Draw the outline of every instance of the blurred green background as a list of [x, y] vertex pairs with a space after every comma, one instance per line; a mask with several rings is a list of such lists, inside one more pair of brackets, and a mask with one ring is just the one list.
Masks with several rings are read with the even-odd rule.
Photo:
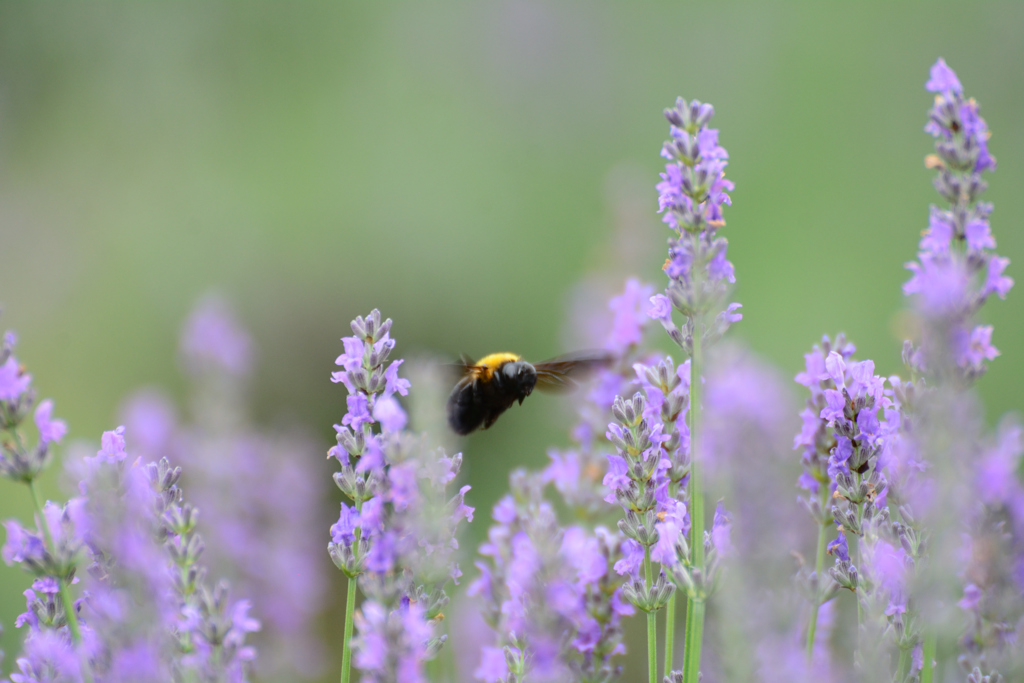
[[[618, 287], [630, 272], [661, 286], [665, 229], [656, 216], [657, 153], [669, 130], [661, 112], [678, 94], [712, 102], [736, 187], [726, 229], [745, 317], [732, 334], [791, 374], [820, 334], [845, 330], [883, 374], [900, 371], [902, 281], [935, 195], [921, 160], [932, 146], [922, 129], [932, 97], [922, 88], [935, 57], [944, 56], [982, 107], [999, 165], [986, 198], [994, 202], [993, 230], [1014, 277], [1024, 259], [1024, 192], [1024, 5], [1017, 3], [712, 3], [493, 2], [489, 3], [234, 3], [58, 4], [0, 3], [0, 323], [19, 332], [19, 356], [77, 437], [94, 439], [113, 426], [119, 400], [143, 383], [183, 390], [175, 355], [179, 326], [198, 296], [215, 288], [233, 300], [260, 347], [254, 411], [261, 419], [299, 419], [322, 436], [325, 450], [344, 408], [344, 389], [327, 381], [349, 319], [377, 307], [393, 319], [399, 355], [427, 349], [451, 355], [513, 349], [532, 359], [556, 355], [578, 338], [567, 325], [569, 304], [583, 279], [602, 272]], [[548, 446], [567, 442], [567, 422], [551, 418], [554, 399], [541, 397], [463, 444], [477, 517], [467, 549], [485, 532], [489, 509], [514, 465], [540, 466]], [[985, 308], [1003, 354], [979, 385], [992, 421], [1021, 405], [1017, 390], [1024, 380], [1024, 294]], [[0, 566], [0, 649], [15, 653], [27, 576]], [[0, 481], [0, 516], [29, 516], [24, 488]], [[333, 503], [324, 518], [324, 538], [337, 510]], [[53, 476], [43, 492], [60, 496]]]

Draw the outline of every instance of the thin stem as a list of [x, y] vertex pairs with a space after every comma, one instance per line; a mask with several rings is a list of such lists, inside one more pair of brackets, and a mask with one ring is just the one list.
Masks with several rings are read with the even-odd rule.
[[674, 635], [674, 631], [676, 616], [676, 591], [673, 591], [669, 598], [666, 607], [665, 653], [664, 673], [667, 677], [672, 670], [673, 665]]
[[[824, 567], [824, 561], [828, 524], [826, 520], [820, 524], [817, 546], [815, 575], [817, 580], [817, 591], [813, 600], [809, 624], [806, 648], [808, 660], [812, 659], [816, 628], [820, 605], [823, 581], [822, 574]], [[823, 483], [819, 483], [821, 506], [824, 512], [826, 488]]]
[[705, 606], [704, 600], [691, 598], [687, 602], [687, 624], [685, 638], [684, 663], [684, 683], [698, 683], [699, 676]]
[[[349, 683], [351, 676], [351, 641], [353, 630], [354, 611], [356, 599], [357, 577], [348, 577], [346, 601], [346, 608], [343, 630], [343, 646], [341, 675], [340, 679], [341, 683]], [[355, 541], [357, 545], [361, 537], [361, 528], [356, 528], [354, 532]], [[355, 503], [358, 512], [361, 512], [362, 501], [358, 499]]]
[[341, 683], [349, 683], [351, 672], [351, 640], [353, 629], [353, 618], [356, 599], [356, 587], [357, 579], [351, 576], [348, 581], [344, 627], [341, 679]]
[[929, 629], [925, 632], [922, 650], [923, 664], [921, 675], [921, 683], [932, 683], [934, 671], [933, 666], [936, 650], [936, 636], [934, 630]]
[[[72, 596], [66, 580], [64, 576], [57, 576], [59, 591], [64, 608], [66, 622], [72, 637], [73, 642], [77, 644], [81, 642], [81, 634]], [[34, 479], [27, 482], [33, 501], [38, 522], [43, 534], [47, 549], [52, 557], [56, 557], [56, 547], [46, 519]]]
[[[656, 612], [652, 611], [647, 613], [648, 662], [649, 674], [649, 683], [656, 683], [657, 679], [657, 655]], [[653, 574], [650, 556], [650, 546], [644, 546], [644, 570], [647, 590], [650, 591], [653, 584]]]
[[691, 456], [689, 490], [690, 488], [690, 515], [691, 519], [690, 542], [693, 566], [703, 571], [704, 559], [704, 546], [703, 542], [704, 526], [704, 505], [702, 485], [702, 464], [700, 460], [702, 442], [701, 415], [701, 399], [703, 391], [701, 383], [702, 357], [700, 324], [695, 322], [693, 336], [693, 352], [691, 357], [690, 408], [689, 412], [691, 439]]
[[[701, 347], [702, 325], [699, 319], [694, 319], [693, 330], [693, 347], [690, 372], [690, 407], [691, 457], [689, 485], [690, 493], [690, 512], [691, 523], [690, 534], [691, 566], [700, 571], [703, 579], [705, 570], [704, 541], [704, 503], [702, 485], [701, 457], [702, 435], [701, 419], [702, 375], [702, 351]], [[697, 683], [700, 665], [704, 612], [704, 595], [690, 595], [687, 603], [684, 660], [684, 682]], [[702, 587], [698, 586], [697, 591], [701, 591]]]
[[897, 683], [902, 683], [905, 681], [910, 670], [911, 658], [911, 650], [907, 648], [902, 648], [900, 652], [896, 677]]

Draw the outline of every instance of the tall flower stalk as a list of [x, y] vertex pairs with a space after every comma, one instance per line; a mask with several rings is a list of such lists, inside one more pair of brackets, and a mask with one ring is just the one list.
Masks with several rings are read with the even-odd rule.
[[[5, 436], [0, 442], [0, 474], [13, 481], [23, 483], [28, 487], [33, 502], [37, 532], [33, 535], [21, 529], [17, 522], [7, 521], [8, 534], [36, 539], [40, 544], [27, 554], [20, 553], [20, 560], [6, 554], [4, 558], [9, 564], [13, 561], [29, 562], [35, 574], [55, 586], [60, 599], [55, 607], [74, 644], [81, 643], [81, 629], [70, 586], [75, 577], [78, 546], [61, 542], [60, 524], [42, 503], [37, 489], [36, 480], [51, 460], [53, 447], [60, 443], [67, 430], [65, 423], [52, 417], [53, 401], [48, 399], [36, 404], [36, 395], [31, 383], [31, 375], [27, 374], [14, 355], [16, 336], [11, 332], [6, 332], [0, 346], [0, 428]], [[22, 424], [31, 412], [39, 435], [36, 444], [30, 448], [22, 432]]]
[[317, 521], [322, 511], [320, 448], [297, 427], [269, 428], [249, 417], [247, 390], [255, 362], [255, 345], [225, 299], [209, 294], [200, 301], [186, 321], [179, 341], [180, 359], [188, 377], [191, 393], [188, 411], [178, 411], [171, 398], [159, 389], [145, 388], [126, 399], [120, 412], [131, 452], [153, 462], [165, 458], [184, 472], [181, 484], [193, 504], [203, 510], [202, 534], [208, 546], [203, 558], [211, 571], [231, 579], [233, 590], [250, 597], [263, 625], [257, 639], [260, 651], [257, 674], [262, 678], [313, 678], [323, 667], [324, 652], [316, 631], [327, 588], [325, 571], [318, 559], [323, 551]]
[[[364, 678], [380, 683], [425, 681], [425, 662], [435, 657], [446, 639], [436, 633], [448, 598], [444, 587], [450, 579], [457, 583], [461, 573], [455, 559], [457, 526], [464, 520], [472, 521], [474, 509], [463, 502], [468, 485], [449, 498], [446, 489], [457, 476], [462, 462], [461, 453], [449, 458], [443, 451], [426, 448], [426, 440], [405, 430], [407, 416], [394, 395], [407, 395], [410, 383], [397, 375], [403, 360], [387, 361], [395, 343], [390, 337], [391, 319], [383, 320], [376, 309], [365, 318], [357, 317], [351, 324], [354, 336], [344, 338], [345, 351], [336, 362], [343, 368], [331, 377], [348, 388], [348, 412], [336, 428], [338, 444], [328, 452], [343, 466], [333, 480], [354, 505], [341, 504], [340, 518], [330, 529], [329, 555], [348, 578], [341, 681], [350, 681], [352, 664], [364, 672]], [[357, 588], [366, 598], [359, 614], [355, 610]]]
[[[723, 175], [729, 154], [718, 143], [718, 131], [707, 126], [715, 112], [711, 105], [679, 98], [674, 108], [664, 111], [670, 125], [671, 139], [664, 144], [661, 155], [669, 160], [658, 186], [660, 210], [664, 221], [675, 232], [669, 240], [669, 256], [663, 268], [670, 281], [664, 293], [652, 296], [649, 315], [661, 321], [669, 335], [690, 358], [689, 434], [690, 438], [690, 465], [688, 491], [690, 524], [689, 539], [692, 584], [687, 584], [686, 642], [684, 652], [683, 673], [685, 683], [696, 683], [699, 676], [705, 606], [709, 591], [704, 543], [706, 530], [703, 475], [701, 460], [703, 456], [701, 419], [705, 352], [740, 317], [738, 303], [724, 304], [730, 285], [735, 281], [732, 264], [726, 259], [727, 241], [716, 233], [724, 225], [722, 206], [731, 203], [728, 193], [735, 186]], [[673, 309], [682, 315], [683, 324], [678, 328], [673, 321]], [[666, 664], [672, 664], [672, 642], [667, 642]]]
[[[7, 564], [19, 564], [36, 578], [26, 593], [26, 611], [15, 623], [27, 631], [12, 683], [116, 681], [155, 683], [171, 680], [246, 682], [257, 651], [246, 642], [248, 634], [259, 629], [259, 622], [249, 616], [248, 600], [229, 601], [227, 584], [211, 585], [199, 560], [205, 546], [196, 529], [198, 510], [186, 501], [178, 484], [182, 471], [163, 460], [157, 463], [127, 456], [123, 427], [104, 433], [98, 454], [68, 464], [81, 494], [62, 505], [40, 502], [33, 483], [48, 461], [50, 445], [59, 442], [66, 432], [64, 423], [51, 418], [52, 401], [42, 401], [34, 412], [40, 442], [29, 452], [16, 427], [33, 403], [29, 376], [13, 361], [13, 337], [8, 335], [0, 368], [0, 412], [10, 439], [4, 440], [0, 463], [7, 477], [29, 483], [38, 512], [37, 530], [24, 529], [15, 519], [5, 522], [7, 537], [1, 553]], [[73, 582], [82, 584], [81, 597], [73, 602], [68, 586]]]
[[[996, 447], [982, 445], [975, 398], [968, 389], [1000, 353], [991, 343], [993, 327], [977, 324], [976, 313], [993, 294], [1004, 299], [1014, 282], [1003, 273], [1010, 260], [995, 254], [996, 243], [989, 224], [992, 205], [979, 199], [988, 187], [982, 175], [995, 170], [996, 160], [988, 151], [989, 132], [975, 99], [966, 97], [958, 77], [941, 58], [932, 66], [926, 89], [936, 94], [925, 130], [935, 138], [935, 152], [925, 157], [926, 166], [937, 171], [933, 183], [946, 205], [931, 208], [928, 228], [922, 235], [917, 260], [906, 265], [913, 275], [904, 286], [923, 325], [917, 345], [906, 344], [904, 358], [912, 377], [900, 393], [901, 404], [914, 418], [915, 429], [906, 438], [909, 449], [925, 452], [946, 478], [936, 477], [935, 492], [946, 504], [918, 506], [931, 530], [961, 527], [967, 548], [954, 545], [947, 535], [937, 535], [928, 552], [932, 558], [925, 584], [933, 593], [923, 604], [934, 614], [937, 602], [952, 602], [947, 591], [944, 600], [934, 595], [936, 588], [952, 581], [945, 568], [953, 558], [969, 558], [961, 574], [964, 585], [960, 607], [970, 619], [966, 635], [961, 638], [963, 664], [975, 680], [997, 679], [996, 667], [1008, 666], [998, 626], [1020, 616], [1019, 585], [1008, 591], [1001, 558], [1021, 543], [1020, 515], [1011, 513], [1015, 475], [1007, 473], [993, 496], [992, 465], [1014, 463], [1021, 452], [1015, 428], [1004, 424]], [[935, 628], [923, 634], [929, 650], [934, 650]], [[924, 660], [922, 677], [932, 677], [932, 657]]]

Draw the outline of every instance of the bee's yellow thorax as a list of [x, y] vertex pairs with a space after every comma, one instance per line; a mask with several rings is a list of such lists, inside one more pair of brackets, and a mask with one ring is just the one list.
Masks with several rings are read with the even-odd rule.
[[478, 376], [485, 381], [489, 381], [493, 372], [506, 362], [512, 362], [520, 360], [521, 356], [508, 352], [491, 353], [477, 361], [475, 365], [479, 368], [476, 372]]

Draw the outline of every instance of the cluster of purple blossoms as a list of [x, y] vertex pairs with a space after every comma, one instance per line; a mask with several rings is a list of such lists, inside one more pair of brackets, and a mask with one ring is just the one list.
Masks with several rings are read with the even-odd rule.
[[171, 398], [157, 389], [144, 389], [129, 397], [120, 411], [132, 452], [154, 462], [162, 458], [184, 469], [182, 484], [189, 490], [189, 498], [203, 511], [202, 532], [209, 545], [203, 559], [215, 573], [229, 578], [235, 591], [252, 597], [254, 610], [264, 625], [255, 640], [260, 649], [258, 673], [267, 678], [317, 675], [323, 665], [323, 655], [315, 630], [327, 588], [325, 574], [319, 561], [323, 549], [315, 524], [322, 510], [315, 442], [297, 430], [283, 431], [259, 428], [246, 413], [244, 385], [251, 373], [255, 345], [224, 300], [208, 296], [201, 301], [186, 321], [180, 341], [181, 359], [191, 384], [190, 420], [180, 419]]
[[[205, 546], [194, 530], [199, 511], [184, 501], [177, 483], [182, 473], [163, 460], [156, 464], [127, 458], [123, 427], [104, 434], [98, 455], [85, 458], [74, 468], [80, 495], [62, 506], [49, 502], [41, 506], [34, 483], [45, 462], [46, 449], [62, 437], [67, 427], [50, 417], [50, 401], [44, 401], [36, 412], [40, 443], [29, 452], [18, 427], [34, 401], [28, 375], [19, 369], [14, 382], [6, 384], [2, 410], [5, 417], [4, 462], [12, 465], [10, 478], [27, 483], [37, 508], [36, 530], [27, 529], [13, 519], [5, 522], [7, 537], [1, 554], [7, 564], [19, 564], [36, 578], [25, 593], [27, 610], [15, 623], [27, 631], [12, 683], [42, 683], [46, 681], [157, 681], [178, 680], [245, 682], [257, 651], [246, 643], [247, 635], [260, 627], [248, 614], [249, 601], [229, 602], [226, 584], [211, 590], [206, 581], [206, 570], [198, 562]], [[79, 583], [80, 599], [72, 600], [71, 585]], [[12, 338], [9, 334], [5, 361], [11, 361]]]
[[948, 204], [948, 208], [931, 207], [929, 225], [920, 242], [918, 260], [907, 265], [913, 276], [904, 286], [905, 295], [913, 295], [926, 328], [919, 348], [908, 347], [905, 355], [912, 370], [921, 374], [937, 373], [948, 367], [954, 378], [969, 382], [985, 372], [986, 361], [994, 359], [999, 353], [991, 344], [992, 326], [974, 325], [973, 316], [992, 294], [1004, 299], [1014, 281], [1002, 273], [1010, 261], [993, 253], [996, 245], [990, 229], [991, 203], [978, 201], [988, 186], [981, 174], [995, 169], [996, 163], [986, 147], [990, 133], [974, 99], [965, 99], [962, 87], [955, 73], [940, 58], [932, 68], [926, 89], [937, 94], [925, 130], [936, 138], [935, 153], [926, 158], [926, 166], [936, 169], [935, 188]]
[[[457, 476], [462, 462], [461, 453], [449, 458], [442, 450], [429, 448], [424, 437], [406, 431], [407, 416], [394, 394], [407, 395], [410, 382], [397, 376], [402, 360], [387, 362], [395, 343], [390, 337], [391, 319], [383, 321], [376, 309], [365, 318], [357, 317], [351, 324], [354, 336], [343, 338], [346, 352], [336, 360], [343, 369], [333, 374], [333, 380], [346, 385], [348, 412], [336, 428], [338, 444], [328, 452], [343, 466], [333, 480], [354, 505], [342, 503], [339, 519], [331, 528], [330, 557], [349, 578], [343, 675], [347, 681], [350, 647], [355, 648], [354, 664], [372, 681], [424, 681], [424, 663], [435, 657], [447, 637], [436, 633], [449, 599], [444, 588], [450, 579], [457, 583], [461, 573], [456, 560], [458, 526], [463, 520], [472, 521], [474, 509], [465, 504], [466, 485], [450, 498], [446, 488]], [[356, 580], [366, 598], [358, 615], [354, 614]], [[358, 635], [350, 642], [353, 621], [358, 628]]]
[[[974, 324], [975, 314], [992, 293], [1004, 298], [1013, 281], [1002, 273], [1009, 261], [992, 253], [995, 246], [988, 220], [992, 206], [977, 200], [987, 185], [980, 175], [996, 166], [987, 148], [988, 131], [974, 100], [964, 98], [961, 83], [941, 58], [932, 68], [927, 90], [937, 93], [926, 130], [936, 138], [936, 153], [926, 158], [926, 165], [938, 171], [934, 186], [949, 203], [949, 209], [932, 208], [929, 227], [922, 237], [917, 261], [907, 265], [912, 274], [903, 291], [912, 298], [922, 323], [920, 340], [904, 345], [904, 359], [913, 379], [876, 377], [872, 361], [853, 362], [854, 348], [841, 337], [832, 342], [827, 338], [806, 357], [806, 370], [795, 379], [811, 391], [795, 447], [802, 450], [803, 471], [797, 484], [809, 494], [803, 503], [820, 528], [816, 570], [801, 576], [812, 607], [807, 637], [808, 656], [813, 653], [817, 610], [844, 587], [857, 594], [859, 635], [855, 660], [860, 676], [891, 676], [901, 682], [932, 676], [937, 635], [946, 627], [942, 595], [953, 560], [949, 549], [960, 532], [966, 540], [961, 575], [966, 584], [959, 606], [970, 617], [959, 658], [970, 680], [997, 680], [996, 664], [1007, 667], [1006, 646], [1022, 614], [1020, 573], [1021, 530], [1015, 512], [1024, 506], [1015, 470], [1021, 451], [1018, 428], [1005, 426], [996, 446], [981, 450], [973, 397], [964, 392], [998, 353], [990, 344], [993, 328]], [[899, 653], [895, 667], [879, 655], [892, 645]], [[827, 580], [822, 574], [824, 552], [836, 558]], [[824, 544], [833, 520], [837, 526], [836, 538]], [[849, 541], [856, 538], [856, 551], [851, 553]]]
[[[19, 363], [14, 354], [16, 335], [8, 330], [0, 343], [0, 429], [11, 437], [0, 440], [0, 475], [14, 481], [31, 483], [51, 460], [51, 448], [62, 440], [67, 430], [65, 423], [52, 417], [53, 401], [48, 398], [36, 404], [36, 396], [31, 384], [31, 377]], [[28, 448], [19, 431], [21, 425], [32, 412], [39, 437], [34, 448]]]
[[83, 585], [84, 606], [82, 613], [87, 626], [98, 634], [95, 651], [91, 655], [95, 675], [105, 681], [161, 681], [192, 678], [201, 681], [245, 681], [256, 657], [256, 649], [246, 643], [248, 635], [260, 629], [260, 623], [249, 615], [250, 600], [230, 601], [227, 581], [209, 585], [206, 567], [198, 562], [207, 547], [196, 529], [200, 511], [185, 500], [179, 484], [181, 469], [170, 465], [166, 459], [148, 463], [140, 458], [131, 461], [125, 449], [124, 427], [103, 435], [103, 447], [96, 456], [83, 459], [80, 490], [85, 500], [87, 527], [83, 534], [90, 562]]
[[615, 397], [626, 394], [636, 386], [636, 376], [633, 367], [639, 359], [644, 330], [649, 321], [645, 311], [648, 300], [653, 292], [653, 287], [630, 278], [626, 283], [622, 293], [611, 298], [607, 306], [612, 315], [611, 328], [602, 346], [612, 354], [613, 362], [607, 367], [600, 368], [590, 384], [585, 399], [579, 403], [580, 420], [572, 430], [573, 447], [565, 450], [551, 449], [548, 454], [551, 462], [544, 472], [545, 479], [552, 484], [567, 504], [580, 518], [593, 519], [607, 511], [605, 500], [607, 490], [602, 481], [607, 465], [608, 442], [604, 437]]
[[[693, 353], [694, 335], [706, 343], [714, 341], [743, 316], [735, 312], [741, 305], [734, 302], [719, 311], [730, 285], [735, 282], [734, 267], [727, 257], [728, 240], [717, 235], [717, 230], [725, 225], [721, 207], [732, 203], [728, 193], [735, 187], [724, 175], [729, 153], [718, 144], [718, 130], [707, 127], [715, 109], [709, 104], [678, 98], [675, 108], [665, 110], [672, 138], [663, 145], [662, 156], [669, 160], [658, 186], [660, 211], [664, 221], [677, 234], [669, 240], [669, 255], [663, 268], [670, 281], [665, 293], [652, 298], [648, 314], [661, 322], [672, 339], [689, 354]], [[672, 319], [673, 307], [687, 319], [682, 328], [677, 328]], [[710, 325], [706, 318], [710, 312], [716, 314]]]
[[[703, 475], [700, 469], [703, 453], [701, 417], [706, 350], [743, 316], [737, 312], [741, 304], [724, 302], [735, 279], [733, 264], [727, 259], [728, 241], [716, 233], [725, 224], [722, 209], [730, 200], [733, 183], [724, 177], [728, 154], [718, 143], [718, 130], [707, 127], [715, 112], [711, 105], [679, 98], [674, 108], [665, 110], [672, 138], [663, 145], [662, 156], [669, 160], [658, 184], [659, 208], [665, 223], [673, 230], [664, 271], [670, 280], [664, 294], [652, 296], [647, 315], [660, 321], [670, 338], [690, 357], [680, 370], [687, 369], [688, 383], [672, 377], [673, 363], [671, 357], [656, 368], [637, 368], [647, 391], [648, 406], [632, 406], [641, 409], [643, 426], [663, 438], [669, 473], [664, 487], [654, 481], [662, 505], [666, 505], [655, 558], [668, 568], [674, 583], [687, 594], [686, 643], [681, 681], [696, 683], [699, 676], [705, 603], [714, 588], [718, 565], [728, 537], [729, 517], [719, 504], [710, 534], [705, 527]], [[673, 664], [673, 646], [675, 597], [668, 600], [665, 671], [668, 676]], [[649, 643], [650, 680], [655, 680], [653, 646]], [[678, 311], [685, 320], [680, 328], [673, 321], [673, 311]], [[649, 641], [653, 638], [653, 617], [649, 617]], [[678, 427], [688, 421], [688, 431]]]
[[[621, 617], [635, 613], [632, 606], [623, 600], [622, 574], [630, 573], [623, 556], [627, 543], [620, 534], [594, 523], [609, 512], [607, 478], [610, 445], [605, 434], [616, 396], [636, 384], [635, 364], [648, 319], [643, 310], [654, 288], [629, 279], [622, 293], [610, 299], [611, 325], [603, 346], [614, 358], [608, 367], [599, 370], [579, 404], [580, 420], [572, 432], [574, 444], [569, 450], [549, 450], [550, 465], [540, 473], [514, 472], [510, 478], [512, 493], [494, 507], [494, 524], [480, 550], [483, 560], [476, 563], [482, 575], [471, 585], [469, 594], [483, 598], [485, 620], [494, 632], [492, 644], [484, 645], [475, 676], [483, 681], [558, 680], [603, 681], [616, 677], [621, 669], [612, 659], [623, 653]], [[544, 487], [551, 483], [577, 522], [567, 527], [561, 526], [551, 503], [543, 499]]]
[[621, 617], [633, 614], [633, 608], [622, 600], [623, 593], [613, 569], [621, 553], [621, 538], [600, 526], [592, 532], [578, 526], [560, 527], [552, 505], [543, 499], [544, 476], [519, 470], [510, 475], [511, 493], [496, 504], [493, 515], [495, 522], [479, 552], [486, 560], [476, 562], [481, 574], [469, 587], [469, 594], [482, 599], [484, 619], [498, 637], [496, 644], [483, 647], [480, 664], [473, 675], [487, 683], [519, 683], [523, 681], [605, 681], [619, 674], [620, 668], [612, 663], [612, 657], [623, 653]]
[[1021, 427], [1008, 421], [1002, 425], [996, 438], [984, 450], [979, 460], [973, 488], [976, 504], [965, 541], [965, 564], [962, 576], [964, 583], [963, 596], [957, 605], [966, 615], [967, 627], [960, 640], [961, 648], [960, 662], [965, 670], [988, 671], [998, 668], [1009, 673], [1021, 621], [1024, 616], [1024, 489], [1017, 474], [1024, 451]]
[[[995, 169], [995, 160], [988, 150], [989, 131], [974, 99], [965, 97], [957, 75], [940, 58], [931, 70], [926, 89], [937, 94], [925, 130], [936, 139], [935, 153], [926, 157], [926, 166], [938, 171], [933, 184], [949, 208], [931, 207], [929, 226], [922, 236], [917, 262], [907, 264], [913, 275], [904, 287], [923, 321], [919, 346], [905, 345], [904, 359], [915, 381], [903, 383], [892, 377], [894, 394], [904, 426], [895, 459], [917, 464], [925, 459], [940, 472], [915, 491], [908, 487], [906, 499], [915, 498], [933, 538], [927, 551], [933, 556], [933, 584], [948, 578], [939, 574], [938, 567], [953, 564], [958, 553], [963, 593], [958, 604], [968, 619], [960, 639], [960, 664], [973, 680], [997, 680], [1001, 674], [1021, 675], [1023, 666], [1010, 647], [1024, 611], [1024, 583], [1019, 567], [1024, 566], [1024, 529], [1021, 525], [1021, 489], [1015, 468], [1021, 453], [1018, 427], [1006, 422], [988, 447], [976, 418], [976, 399], [964, 390], [986, 371], [986, 364], [999, 354], [991, 344], [992, 327], [976, 324], [976, 313], [992, 294], [1004, 299], [1014, 282], [1003, 273], [1010, 260], [996, 255], [989, 220], [993, 205], [977, 200], [988, 186], [981, 174]], [[962, 547], [949, 540], [957, 535], [937, 533], [943, 527], [960, 534]], [[942, 479], [942, 471], [953, 473], [953, 478]]]
[[[903, 493], [916, 483], [913, 476], [922, 470], [901, 445], [901, 431], [904, 427], [899, 399], [893, 399], [900, 392], [885, 389], [885, 379], [874, 374], [873, 361], [853, 361], [854, 348], [841, 334], [833, 341], [826, 338], [805, 357], [806, 369], [795, 380], [809, 389], [810, 395], [801, 416], [804, 424], [793, 445], [802, 451], [803, 471], [797, 483], [808, 495], [800, 500], [820, 528], [814, 572], [801, 571], [799, 579], [812, 606], [807, 634], [808, 654], [813, 650], [818, 609], [844, 588], [856, 593], [863, 625], [879, 645], [885, 637], [893, 642], [906, 662], [915, 649], [920, 656], [920, 633], [911, 627], [908, 612], [909, 580], [923, 551], [922, 539]], [[878, 651], [866, 647], [866, 636], [859, 641], [858, 665], [867, 672], [878, 663]], [[850, 556], [847, 535], [859, 538], [857, 560]], [[823, 573], [825, 552], [835, 557], [827, 578]], [[837, 526], [836, 537], [825, 544], [832, 522]]]

